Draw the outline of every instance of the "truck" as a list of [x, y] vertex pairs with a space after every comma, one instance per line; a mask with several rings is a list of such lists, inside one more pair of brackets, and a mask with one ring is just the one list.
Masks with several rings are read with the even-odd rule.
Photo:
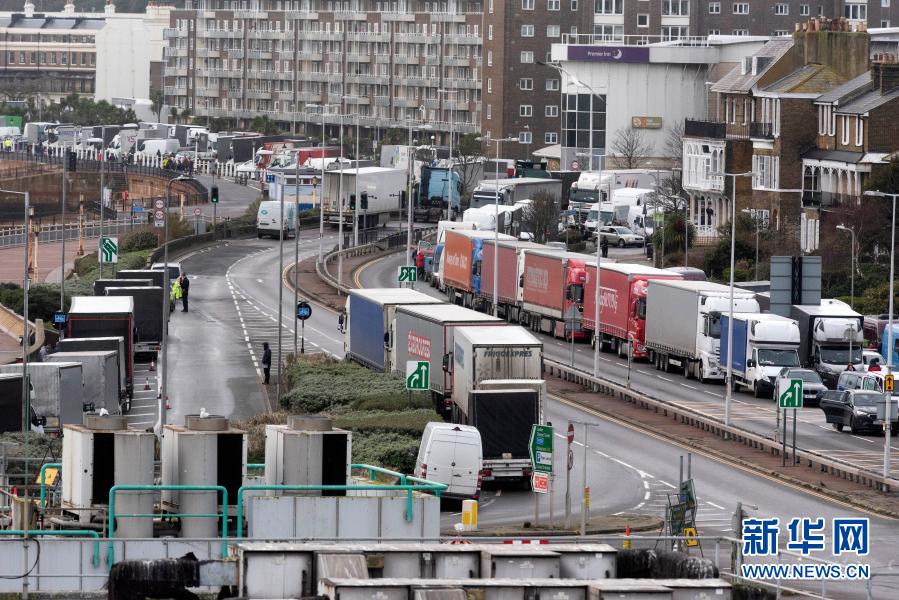
[[154, 360], [158, 357], [161, 346], [167, 315], [164, 311], [168, 301], [168, 296], [161, 286], [130, 286], [131, 280], [128, 286], [106, 288], [105, 292], [107, 296], [132, 297], [134, 304], [134, 330], [135, 334], [133, 351], [135, 355], [147, 355]]
[[596, 326], [596, 259], [586, 263], [586, 274], [582, 321], [583, 326], [590, 335], [594, 346], [599, 341], [601, 350], [610, 349], [623, 357], [629, 354], [633, 360], [647, 359], [646, 338], [646, 318], [647, 288], [651, 280], [681, 280], [680, 276], [672, 272], [641, 264], [601, 262], [600, 287], [601, 308], [599, 332]]
[[61, 351], [48, 355], [47, 361], [57, 363], [80, 363], [82, 367], [84, 409], [89, 411], [103, 409], [115, 414], [121, 413], [124, 405], [121, 401], [121, 384], [118, 352], [110, 350], [104, 350], [92, 351]]
[[446, 292], [448, 300], [452, 303], [459, 301], [464, 306], [471, 308], [476, 306], [480, 291], [481, 263], [483, 243], [487, 239], [494, 239], [498, 236], [500, 240], [509, 241], [515, 239], [510, 236], [489, 231], [465, 230], [451, 230], [446, 232], [445, 242], [441, 256], [441, 269], [440, 280]]
[[523, 296], [524, 251], [537, 250], [548, 250], [547, 246], [528, 241], [514, 240], [501, 241], [497, 244], [493, 239], [485, 239], [483, 243], [482, 264], [487, 266], [481, 270], [480, 295], [488, 305], [493, 305], [494, 275], [493, 265], [496, 247], [498, 248], [497, 265], [497, 279], [498, 315], [509, 321], [519, 322]]
[[346, 357], [376, 371], [390, 373], [392, 369], [390, 358], [393, 337], [393, 327], [396, 308], [402, 305], [427, 304], [439, 304], [440, 300], [408, 288], [351, 289], [346, 302], [346, 308], [344, 345]]
[[134, 299], [129, 296], [112, 297], [108, 296], [77, 296], [72, 298], [66, 326], [66, 337], [74, 338], [81, 337], [120, 337], [124, 340], [125, 360], [125, 379], [124, 394], [129, 400], [133, 397], [134, 321]]
[[[59, 341], [60, 351], [65, 352], [108, 351], [112, 351], [116, 353], [116, 364], [119, 375], [119, 389], [123, 391], [125, 384], [126, 372], [125, 367], [126, 363], [124, 338], [120, 337], [98, 337], [94, 338], [64, 338]], [[126, 413], [130, 408], [130, 405], [126, 400], [123, 405]], [[89, 405], [89, 399], [84, 402]]]
[[440, 278], [442, 271], [442, 257], [446, 233], [451, 230], [471, 230], [475, 229], [474, 223], [467, 223], [456, 221], [439, 221], [438, 226], [437, 235], [431, 267], [431, 272], [429, 273], [426, 267], [426, 277], [429, 281], [432, 287], [437, 287], [442, 291], [445, 289]]
[[[23, 423], [22, 415], [25, 404], [23, 400], [23, 389], [21, 366], [18, 373], [0, 373], [0, 433], [11, 432], [21, 432]], [[42, 432], [41, 426], [45, 423], [45, 418], [37, 416], [33, 405], [30, 410], [31, 418], [31, 431]]]
[[[400, 211], [401, 192], [407, 189], [407, 170], [378, 167], [353, 168], [333, 169], [325, 171], [323, 187], [324, 195], [323, 213], [325, 222], [337, 227], [340, 220], [340, 205], [338, 201], [338, 192], [344, 203], [342, 214], [345, 226], [353, 226], [354, 221], [358, 220], [362, 227], [373, 227], [385, 225], [389, 221], [391, 213], [396, 213]], [[367, 203], [367, 208], [363, 207], [363, 198]], [[355, 211], [351, 206], [355, 201]], [[355, 198], [358, 190], [359, 198]]]
[[567, 339], [581, 340], [586, 338], [586, 332], [583, 327], [582, 319], [586, 273], [586, 264], [594, 258], [584, 254], [549, 249], [545, 250], [525, 250], [524, 255], [524, 264], [521, 283], [522, 287], [522, 301], [519, 321], [522, 326], [529, 326], [532, 331], [540, 332]]
[[[568, 211], [575, 220], [574, 224], [587, 226], [590, 219], [590, 211], [598, 211], [600, 203], [605, 203], [610, 200], [613, 178], [611, 174], [596, 172], [581, 172], [577, 181], [571, 184], [569, 195]], [[592, 226], [595, 230], [596, 225]]]
[[429, 378], [431, 394], [438, 412], [443, 413], [448, 406], [452, 390], [452, 362], [448, 360], [453, 350], [454, 329], [461, 326], [499, 325], [503, 322], [498, 318], [455, 305], [442, 303], [431, 305], [405, 305], [396, 307], [393, 327], [394, 337], [391, 353], [391, 363], [395, 374], [404, 375], [407, 361], [428, 361], [430, 365]]
[[[455, 327], [452, 358], [452, 388], [448, 419], [453, 422], [477, 427], [481, 435], [483, 448], [483, 480], [528, 482], [532, 473], [529, 455], [529, 442], [532, 425], [542, 423], [544, 395], [537, 382], [542, 380], [543, 347], [541, 342], [524, 328], [512, 325], [461, 327]], [[508, 388], [497, 390], [485, 382], [503, 379]]]
[[829, 389], [835, 389], [839, 376], [851, 362], [855, 368], [862, 363], [862, 352], [864, 340], [863, 317], [844, 303], [823, 299], [819, 305], [792, 305], [790, 316], [798, 322], [801, 335], [801, 345], [799, 351], [800, 360], [803, 366], [815, 370]]
[[[147, 279], [152, 281], [151, 285], [162, 287], [165, 285], [164, 279], [165, 275], [164, 270], [138, 269], [140, 270], [120, 270], [116, 272], [116, 279], [120, 280], [143, 280]], [[132, 285], [129, 281], [128, 286]]]
[[[720, 363], [721, 313], [730, 311], [730, 287], [705, 281], [650, 280], [647, 289], [646, 318], [646, 347], [649, 351], [649, 358], [656, 368], [667, 372], [674, 368], [688, 378], [694, 376], [701, 382], [712, 380], [724, 380], [725, 372]], [[733, 312], [746, 313], [759, 313], [759, 307], [753, 292], [734, 289]]]
[[132, 279], [128, 280], [118, 279], [98, 279], [94, 281], [93, 289], [95, 296], [105, 296], [107, 287], [120, 287], [124, 286], [133, 287], [145, 287], [152, 286], [154, 283], [152, 279]]
[[729, 327], [729, 314], [725, 313], [721, 317], [721, 337], [720, 352], [722, 368], [726, 370], [728, 358], [733, 346], [731, 364], [734, 387], [741, 386], [753, 392], [756, 398], [773, 398], [775, 393], [775, 380], [783, 367], [799, 367], [800, 330], [796, 321], [779, 315], [768, 313], [733, 313], [733, 345], [728, 337]]
[[477, 208], [497, 204], [511, 206], [522, 200], [532, 199], [542, 193], [548, 194], [554, 201], [557, 213], [561, 208], [561, 181], [556, 179], [528, 177], [524, 178], [486, 179], [480, 182], [473, 192], [470, 202], [470, 208]]
[[[31, 405], [37, 416], [45, 418], [48, 428], [61, 429], [64, 424], [81, 424], [83, 420], [84, 402], [82, 364], [77, 362], [38, 362], [28, 364], [28, 373], [32, 388]], [[22, 365], [1, 365], [0, 374], [21, 374]]]
[[446, 167], [434, 167], [425, 164], [421, 169], [420, 180], [414, 192], [413, 221], [431, 222], [435, 223], [446, 217], [453, 219], [460, 211], [462, 186], [461, 177], [453, 169]]

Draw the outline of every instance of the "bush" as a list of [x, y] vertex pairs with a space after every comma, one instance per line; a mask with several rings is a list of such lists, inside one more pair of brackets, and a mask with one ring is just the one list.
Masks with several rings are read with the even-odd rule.
[[399, 412], [373, 411], [350, 411], [336, 415], [334, 421], [336, 427], [353, 430], [355, 432], [391, 432], [416, 435], [420, 437], [427, 423], [437, 420], [438, 416], [433, 410], [423, 409], [413, 409]]
[[146, 229], [132, 232], [125, 236], [120, 243], [120, 251], [127, 252], [150, 249], [155, 249], [158, 245], [157, 235], [152, 230]]
[[353, 438], [352, 457], [353, 462], [378, 466], [403, 473], [410, 474], [414, 473], [415, 463], [420, 443], [420, 437], [391, 432], [385, 433], [354, 434]]

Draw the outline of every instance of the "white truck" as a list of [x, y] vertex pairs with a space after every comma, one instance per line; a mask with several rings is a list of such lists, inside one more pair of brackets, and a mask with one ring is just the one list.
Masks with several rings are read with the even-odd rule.
[[462, 326], [455, 328], [452, 357], [452, 402], [448, 416], [452, 422], [476, 426], [481, 434], [483, 449], [483, 480], [529, 482], [532, 472], [529, 454], [529, 439], [532, 425], [543, 423], [543, 411], [545, 388], [542, 378], [543, 344], [523, 327], [502, 325], [482, 325], [471, 327]]
[[554, 179], [529, 177], [529, 178], [487, 179], [481, 181], [472, 193], [470, 208], [479, 208], [496, 204], [498, 199], [498, 204], [512, 206], [523, 200], [534, 199], [538, 194], [543, 193], [547, 194], [554, 199], [557, 210], [560, 209], [562, 185], [561, 180]]
[[343, 209], [342, 214], [344, 225], [351, 227], [356, 220], [364, 227], [373, 227], [385, 225], [390, 219], [390, 215], [401, 210], [401, 194], [407, 187], [407, 170], [378, 167], [345, 168], [341, 169], [330, 167], [324, 174], [323, 193], [323, 210], [325, 222], [335, 226], [339, 225], [341, 214], [338, 197], [343, 198]]
[[757, 398], [774, 396], [776, 378], [783, 367], [799, 367], [800, 332], [797, 322], [792, 319], [769, 313], [734, 313], [733, 326], [733, 345], [728, 337], [729, 329], [729, 314], [725, 313], [721, 318], [721, 366], [726, 372], [728, 357], [730, 356], [734, 384], [751, 390]]
[[[730, 311], [730, 287], [706, 281], [650, 280], [647, 291], [646, 324], [646, 347], [649, 351], [649, 357], [658, 370], [669, 371], [675, 369], [686, 377], [694, 376], [701, 381], [725, 379], [725, 371], [720, 362], [721, 314]], [[745, 313], [759, 313], [759, 306], [752, 291], [734, 289], [734, 312]]]
[[862, 363], [863, 333], [863, 316], [853, 310], [843, 302], [823, 299], [819, 305], [793, 305], [790, 316], [798, 322], [801, 335], [800, 360], [804, 366], [815, 370], [830, 389], [835, 388], [840, 375], [851, 362], [857, 370]]
[[[264, 201], [259, 204], [256, 229], [259, 240], [264, 236], [269, 236], [275, 239], [280, 239], [282, 230], [285, 239], [296, 235], [296, 221], [295, 204], [291, 202], [284, 202], [282, 207], [282, 201]], [[284, 220], [282, 225], [282, 210]]]

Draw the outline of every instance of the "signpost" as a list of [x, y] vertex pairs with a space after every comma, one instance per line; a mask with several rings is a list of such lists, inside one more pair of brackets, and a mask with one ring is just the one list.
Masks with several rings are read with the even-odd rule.
[[884, 380], [884, 391], [891, 393], [894, 391], [894, 375], [891, 373], [885, 375]]
[[793, 451], [792, 460], [794, 465], [796, 462], [796, 446], [797, 410], [803, 407], [803, 379], [779, 379], [777, 393], [779, 411], [784, 409], [783, 424], [782, 449], [782, 466], [786, 466], [786, 409], [792, 409], [793, 413], [793, 441], [792, 445]]
[[118, 238], [110, 237], [102, 237], [99, 246], [100, 262], [104, 264], [114, 264], [118, 262]]
[[551, 485], [550, 481], [553, 471], [553, 425], [544, 425], [534, 424], [532, 428], [529, 444], [529, 451], [533, 470], [532, 481], [532, 488], [535, 494], [535, 525], [539, 523], [539, 498], [536, 494], [541, 493], [550, 493]]
[[62, 311], [55, 311], [53, 315], [53, 322], [54, 326], [58, 329], [64, 328], [67, 322], [67, 314]]
[[165, 228], [165, 220], [166, 216], [165, 211], [165, 200], [160, 198], [154, 201], [154, 208], [153, 212], [154, 220], [154, 224], [156, 228]]
[[304, 354], [304, 334], [305, 320], [311, 317], [312, 311], [311, 307], [307, 301], [301, 301], [297, 303], [296, 312], [296, 317], [301, 321], [301, 341], [300, 354]]
[[414, 289], [414, 284], [417, 280], [417, 270], [415, 266], [400, 266], [398, 270], [398, 281], [401, 287], [405, 283], [409, 283]]
[[570, 490], [571, 472], [574, 462], [574, 456], [571, 446], [575, 438], [574, 429], [574, 424], [569, 422], [568, 424], [566, 437], [567, 441], [567, 462], [566, 479], [565, 502], [565, 515], [566, 529], [571, 529], [571, 499]]
[[535, 493], [541, 493], [546, 494], [549, 490], [549, 473], [542, 473], [534, 472], [532, 475], [532, 488]]
[[417, 390], [426, 392], [429, 388], [429, 369], [430, 365], [429, 361], [406, 361], [406, 389], [410, 391]]

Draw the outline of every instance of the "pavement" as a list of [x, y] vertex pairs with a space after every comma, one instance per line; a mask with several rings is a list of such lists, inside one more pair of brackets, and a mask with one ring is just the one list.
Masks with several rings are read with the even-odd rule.
[[[33, 281], [59, 283], [60, 277], [61, 242], [40, 243], [37, 248], [37, 263]], [[0, 248], [0, 282], [7, 282], [21, 284], [24, 258], [24, 247]], [[66, 241], [66, 271], [70, 272], [77, 257], [78, 244], [77, 240]], [[84, 254], [95, 253], [97, 249], [97, 238], [84, 238]]]

